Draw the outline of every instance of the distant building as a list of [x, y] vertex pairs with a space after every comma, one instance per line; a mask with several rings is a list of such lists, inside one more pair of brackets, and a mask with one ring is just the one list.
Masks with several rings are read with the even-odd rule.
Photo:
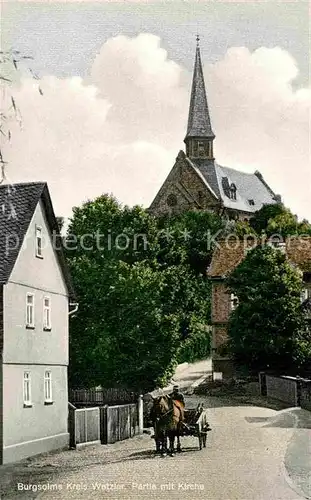
[[[223, 373], [223, 377], [230, 377], [233, 373], [233, 367], [231, 359], [229, 356], [222, 354], [222, 349], [228, 339], [228, 324], [231, 312], [237, 305], [237, 299], [226, 287], [225, 280], [242, 261], [247, 253], [244, 240], [238, 241], [234, 238], [232, 242], [225, 240], [218, 242], [220, 247], [215, 249], [210, 266], [207, 273], [212, 282], [212, 362], [214, 371]], [[298, 237], [292, 237], [287, 239], [286, 243], [281, 247], [286, 254], [289, 261], [299, 269], [302, 273], [301, 294], [301, 300], [303, 309], [305, 309], [307, 316], [310, 312], [311, 290], [311, 237], [307, 237], [302, 239]], [[249, 246], [253, 243], [251, 240]]]
[[69, 442], [67, 425], [68, 409], [67, 369], [68, 365], [68, 321], [70, 302], [74, 294], [59, 238], [53, 241], [53, 233], [58, 236], [58, 228], [46, 183], [26, 183], [0, 186], [0, 386], [0, 463], [14, 462], [36, 454], [67, 446]]
[[167, 214], [174, 214], [190, 210], [207, 210], [212, 211], [231, 219], [247, 219], [264, 204], [269, 204], [282, 201], [280, 196], [275, 194], [257, 170], [254, 174], [245, 173], [231, 168], [220, 166], [214, 158], [214, 143], [215, 135], [212, 128], [206, 94], [198, 38], [197, 43], [187, 131], [185, 139], [186, 153], [180, 151], [173, 167], [149, 208], [150, 212], [156, 215]]

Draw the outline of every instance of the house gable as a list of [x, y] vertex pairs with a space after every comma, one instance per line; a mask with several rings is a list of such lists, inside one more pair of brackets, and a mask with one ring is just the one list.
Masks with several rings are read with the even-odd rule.
[[0, 284], [7, 284], [22, 248], [24, 249], [29, 245], [28, 236], [30, 236], [28, 230], [38, 205], [40, 203], [42, 214], [41, 218], [47, 228], [47, 234], [53, 235], [53, 244], [59, 265], [66, 283], [67, 290], [67, 294], [74, 298], [74, 292], [67, 264], [64, 257], [62, 243], [58, 226], [53, 209], [48, 189], [46, 183], [39, 182], [35, 183], [26, 183], [11, 185], [0, 185], [0, 205], [2, 209], [0, 213], [0, 230], [1, 234], [0, 243]]
[[[61, 268], [56, 250], [55, 234], [51, 234], [50, 226], [47, 220], [43, 203], [40, 198], [27, 230], [19, 253], [8, 281], [8, 283], [13, 282], [36, 288], [44, 289], [48, 291], [65, 295], [69, 294], [65, 279]], [[42, 258], [36, 256], [36, 229], [40, 227], [42, 234]]]

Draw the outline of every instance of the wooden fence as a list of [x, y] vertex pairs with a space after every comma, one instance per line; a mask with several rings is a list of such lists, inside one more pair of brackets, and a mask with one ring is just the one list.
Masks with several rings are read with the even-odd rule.
[[123, 404], [136, 403], [138, 395], [133, 392], [128, 391], [124, 389], [116, 388], [103, 388], [101, 389], [76, 389], [70, 390], [69, 394], [69, 398], [71, 403], [78, 407], [84, 406], [120, 405]]
[[69, 410], [69, 421], [70, 445], [72, 447], [79, 447], [86, 444], [94, 443], [100, 443], [100, 411], [99, 407], [78, 409], [70, 405]]
[[108, 444], [123, 440], [134, 436], [141, 432], [139, 426], [139, 420], [137, 404], [129, 404], [127, 405], [105, 406], [100, 409], [100, 418], [101, 440], [102, 444]]
[[70, 436], [70, 447], [80, 447], [86, 444], [93, 444], [97, 443], [108, 444], [123, 440], [134, 436], [143, 432], [143, 400], [141, 395], [136, 404], [132, 404], [109, 406], [80, 408], [80, 410], [69, 402], [68, 428]]

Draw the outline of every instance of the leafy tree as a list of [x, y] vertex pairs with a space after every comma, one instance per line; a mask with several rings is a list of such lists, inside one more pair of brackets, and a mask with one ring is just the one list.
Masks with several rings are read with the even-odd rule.
[[[187, 263], [191, 267], [196, 274], [205, 274], [211, 259], [214, 246], [214, 241], [213, 237], [218, 235], [225, 230], [226, 223], [221, 217], [214, 213], [202, 211], [189, 211], [181, 214], [169, 217], [162, 217], [158, 222], [158, 226], [163, 232], [163, 237], [159, 241], [159, 261], [166, 265]], [[166, 238], [166, 231], [170, 234], [170, 238]]]
[[239, 299], [238, 307], [231, 314], [229, 324], [229, 347], [237, 362], [254, 370], [270, 368], [276, 370], [286, 370], [286, 372], [299, 370], [305, 362], [310, 343], [306, 336], [306, 327], [304, 318], [301, 311], [300, 297], [301, 287], [301, 275], [287, 260], [285, 255], [280, 251], [265, 245], [265, 247], [257, 247], [249, 252], [246, 257], [233, 272], [227, 280], [227, 286]]
[[[169, 233], [167, 223], [154, 218], [140, 207], [122, 207], [113, 196], [104, 195], [75, 209], [66, 240], [66, 251], [80, 305], [76, 317], [72, 319], [70, 343], [70, 384], [75, 387], [101, 385], [130, 387], [132, 389], [147, 390], [167, 381], [180, 357], [188, 354], [196, 358], [206, 354], [209, 349], [209, 334], [204, 327], [210, 319], [210, 283], [198, 273], [189, 256], [190, 249], [180, 237], [180, 219], [174, 227], [170, 220]], [[128, 236], [129, 246], [119, 248], [116, 242], [120, 234]], [[188, 350], [184, 349], [182, 355], [182, 345], [187, 342]], [[198, 246], [204, 243], [202, 234], [202, 241], [198, 238]], [[201, 347], [205, 340], [206, 348]]]
[[267, 235], [270, 236], [274, 234], [280, 234], [284, 238], [291, 235], [298, 235], [307, 234], [311, 235], [311, 225], [305, 220], [301, 222], [298, 222], [297, 216], [292, 214], [289, 209], [285, 209], [283, 213], [276, 216], [276, 217], [269, 219], [266, 230]]
[[120, 261], [111, 262], [101, 269], [94, 267], [94, 263], [81, 258], [81, 262], [75, 262], [75, 277], [80, 277], [79, 298], [80, 302], [79, 313], [73, 320], [70, 342], [70, 382], [73, 387], [101, 385], [105, 387], [120, 386], [139, 391], [147, 391], [165, 383], [172, 374], [177, 362], [177, 355], [180, 343], [178, 317], [163, 310], [162, 290], [165, 286], [165, 278], [162, 272], [158, 272], [140, 262], [132, 266]]
[[250, 226], [259, 234], [264, 233], [269, 237], [275, 234], [277, 234], [285, 238], [288, 236], [293, 235], [311, 234], [311, 224], [306, 220], [299, 222], [297, 216], [295, 215], [287, 208], [282, 204], [272, 204], [270, 205], [265, 205], [258, 211], [254, 215], [250, 220]]
[[261, 209], [256, 212], [250, 219], [250, 225], [256, 232], [259, 236], [263, 232], [265, 232], [267, 228], [269, 220], [283, 214], [285, 210], [283, 203], [277, 203], [275, 204], [264, 204]]
[[155, 219], [139, 206], [129, 207], [124, 207], [111, 195], [105, 194], [92, 201], [88, 201], [81, 206], [73, 208], [73, 217], [69, 225], [66, 245], [68, 257], [73, 255], [78, 256], [86, 255], [100, 261], [104, 259], [119, 259], [125, 262], [132, 263], [142, 260], [153, 260], [156, 250], [156, 239], [157, 229]]

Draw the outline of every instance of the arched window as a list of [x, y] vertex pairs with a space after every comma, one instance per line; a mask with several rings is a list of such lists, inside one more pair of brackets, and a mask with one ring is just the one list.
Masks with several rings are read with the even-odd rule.
[[171, 193], [172, 194], [169, 194], [166, 201], [168, 206], [171, 207], [173, 207], [177, 205], [177, 196], [175, 194]]

